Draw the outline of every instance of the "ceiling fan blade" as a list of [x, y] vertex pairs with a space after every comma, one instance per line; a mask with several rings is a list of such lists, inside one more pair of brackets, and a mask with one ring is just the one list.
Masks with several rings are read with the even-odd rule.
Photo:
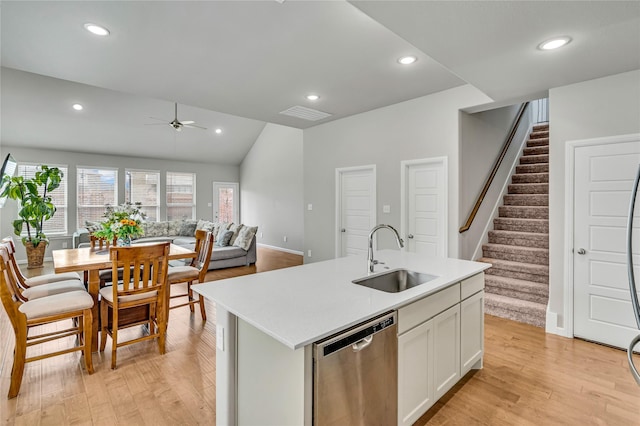
[[183, 126], [186, 127], [193, 128], [197, 128], [205, 130], [208, 128], [200, 126], [193, 124], [185, 124], [185, 122], [182, 122]]
[[188, 120], [180, 122], [184, 125], [190, 125], [195, 123], [195, 121], [191, 120]]

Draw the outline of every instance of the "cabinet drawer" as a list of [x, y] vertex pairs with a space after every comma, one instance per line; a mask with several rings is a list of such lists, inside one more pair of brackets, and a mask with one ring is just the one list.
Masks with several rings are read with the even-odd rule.
[[484, 273], [480, 273], [461, 281], [461, 301], [476, 293], [479, 291], [484, 289]]
[[[417, 301], [398, 310], [398, 335], [406, 331], [433, 317], [439, 313], [449, 308], [460, 301], [460, 282], [454, 285]], [[484, 286], [484, 280], [482, 282]]]

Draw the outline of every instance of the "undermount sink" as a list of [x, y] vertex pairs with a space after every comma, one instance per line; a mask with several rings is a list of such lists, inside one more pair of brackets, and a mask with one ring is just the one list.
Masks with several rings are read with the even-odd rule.
[[366, 277], [354, 280], [352, 282], [359, 285], [386, 292], [393, 293], [401, 292], [408, 289], [428, 282], [439, 277], [433, 275], [412, 271], [405, 269], [396, 269], [380, 274]]

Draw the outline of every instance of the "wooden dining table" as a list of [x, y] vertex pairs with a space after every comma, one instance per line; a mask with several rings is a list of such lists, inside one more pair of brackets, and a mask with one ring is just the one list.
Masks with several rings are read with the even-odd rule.
[[[87, 289], [94, 301], [94, 305], [92, 311], [93, 316], [92, 337], [92, 351], [97, 352], [98, 346], [99, 312], [98, 297], [100, 286], [99, 271], [112, 268], [108, 248], [85, 247], [83, 248], [54, 250], [52, 252], [55, 273], [70, 272], [88, 272], [88, 278]], [[169, 260], [176, 260], [194, 258], [196, 257], [196, 252], [192, 250], [172, 244], [170, 246]], [[168, 309], [168, 296], [167, 299], [165, 309]], [[142, 243], [135, 245], [149, 244], [153, 243]]]

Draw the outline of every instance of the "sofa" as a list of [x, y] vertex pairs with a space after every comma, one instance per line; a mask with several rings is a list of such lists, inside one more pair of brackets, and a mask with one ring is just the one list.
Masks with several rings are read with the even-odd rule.
[[[257, 257], [256, 241], [257, 227], [252, 227], [241, 224], [220, 223], [201, 220], [178, 220], [174, 221], [144, 222], [142, 226], [144, 232], [143, 236], [133, 239], [132, 244], [147, 242], [171, 242], [176, 245], [195, 250], [195, 229], [203, 229], [213, 232], [216, 241], [214, 245], [208, 270], [212, 270], [240, 266], [255, 264]], [[90, 233], [97, 229], [96, 223], [86, 222], [86, 228], [79, 228], [73, 235], [73, 248], [84, 247], [90, 245]]]

